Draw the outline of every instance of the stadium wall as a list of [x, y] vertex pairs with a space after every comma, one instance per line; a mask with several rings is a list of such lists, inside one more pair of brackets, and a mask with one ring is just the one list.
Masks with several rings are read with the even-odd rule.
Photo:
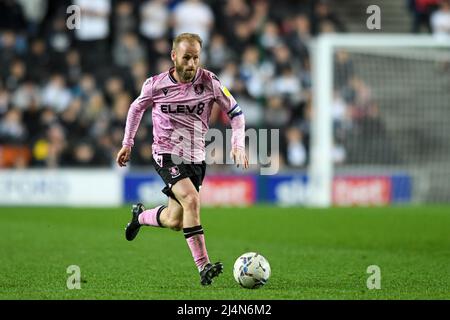
[[[165, 186], [157, 174], [104, 170], [58, 170], [52, 171], [32, 170], [16, 171], [0, 171], [0, 205], [7, 206], [31, 205], [54, 206], [117, 206], [141, 201], [147, 205], [157, 205], [166, 201], [166, 197], [160, 190]], [[308, 204], [309, 180], [306, 173], [296, 172], [270, 176], [248, 175], [208, 175], [203, 183], [201, 195], [202, 204], [206, 206], [247, 206], [259, 203], [267, 203], [282, 206], [303, 206]], [[404, 173], [388, 175], [354, 175], [348, 174], [336, 176], [332, 184], [332, 203], [337, 206], [376, 206], [412, 202], [412, 177]]]
[[42, 205], [48, 206], [116, 206], [122, 204], [123, 184], [121, 175], [106, 169], [102, 170], [95, 169], [89, 170], [83, 170], [59, 169], [57, 170], [4, 170], [0, 171], [0, 205], [11, 206], [37, 206]]

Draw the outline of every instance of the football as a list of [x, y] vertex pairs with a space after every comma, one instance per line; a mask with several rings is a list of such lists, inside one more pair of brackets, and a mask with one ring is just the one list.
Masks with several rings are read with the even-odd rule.
[[247, 252], [238, 257], [234, 264], [233, 270], [233, 274], [235, 279], [242, 287], [250, 289], [255, 289], [260, 287], [266, 284], [271, 274], [271, 270], [269, 262], [261, 255], [257, 253], [253, 252]]

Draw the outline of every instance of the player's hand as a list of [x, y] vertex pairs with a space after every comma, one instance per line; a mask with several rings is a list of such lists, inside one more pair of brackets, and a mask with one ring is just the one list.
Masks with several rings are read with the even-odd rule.
[[131, 148], [132, 147], [127, 146], [123, 146], [117, 155], [116, 161], [119, 166], [122, 167], [126, 166], [126, 163], [130, 160]]
[[236, 148], [232, 148], [231, 152], [230, 153], [230, 157], [239, 168], [240, 164], [243, 168], [243, 169], [247, 169], [249, 166], [248, 159], [245, 153], [245, 151], [244, 149]]

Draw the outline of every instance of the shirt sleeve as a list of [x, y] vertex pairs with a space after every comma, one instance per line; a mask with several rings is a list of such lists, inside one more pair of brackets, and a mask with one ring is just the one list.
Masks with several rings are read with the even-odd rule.
[[215, 74], [211, 74], [215, 100], [219, 106], [227, 115], [230, 121], [232, 129], [232, 144], [233, 148], [245, 149], [245, 120], [243, 112], [241, 108], [235, 99], [226, 87], [222, 85], [220, 81]]
[[140, 94], [133, 102], [130, 107], [128, 111], [125, 129], [124, 139], [123, 140], [122, 145], [125, 146], [133, 147], [134, 143], [134, 138], [138, 129], [141, 120], [144, 113], [148, 107], [153, 105], [153, 96], [152, 92], [153, 86], [153, 78], [147, 79], [142, 88]]

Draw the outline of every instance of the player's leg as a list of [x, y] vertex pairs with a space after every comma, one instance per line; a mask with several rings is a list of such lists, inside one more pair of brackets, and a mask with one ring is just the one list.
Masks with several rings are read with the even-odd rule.
[[169, 197], [168, 205], [161, 205], [151, 209], [146, 210], [143, 204], [139, 203], [133, 206], [132, 211], [132, 218], [125, 230], [126, 239], [130, 241], [134, 239], [143, 225], [157, 227], [167, 227], [176, 230], [181, 230], [182, 226], [182, 206], [178, 203], [169, 186], [174, 182], [168, 169], [174, 165], [170, 162], [170, 156], [166, 157], [164, 161], [162, 156], [158, 155], [158, 163], [152, 157], [152, 163], [158, 173], [165, 183], [166, 185], [162, 192]]
[[168, 204], [167, 208], [163, 209], [160, 215], [159, 220], [162, 226], [169, 228], [175, 231], [180, 231], [183, 227], [183, 208], [180, 203], [171, 197], [169, 197]]
[[170, 197], [169, 196], [168, 206], [162, 205], [146, 210], [142, 202], [132, 206], [132, 217], [131, 222], [127, 225], [125, 234], [127, 240], [132, 241], [137, 235], [141, 226], [166, 227], [179, 232], [183, 226], [183, 208], [177, 201]]
[[180, 203], [183, 209], [183, 228], [190, 228], [195, 226], [200, 225], [200, 197], [190, 178], [185, 178], [180, 180], [172, 186], [172, 191], [175, 196]]
[[128, 241], [132, 241], [137, 235], [142, 225], [150, 225], [158, 227], [162, 227], [159, 222], [159, 216], [164, 208], [167, 206], [161, 205], [152, 209], [146, 210], [142, 203], [139, 203], [132, 206], [132, 214], [131, 221], [127, 225], [125, 229], [125, 236]]
[[202, 286], [211, 284], [213, 278], [219, 275], [223, 269], [223, 265], [219, 262], [211, 265], [205, 243], [204, 234], [200, 219], [200, 195], [190, 178], [185, 178], [180, 180], [172, 186], [172, 191], [176, 198], [180, 203], [183, 209], [183, 230], [185, 238], [189, 247], [195, 263], [200, 273]]

